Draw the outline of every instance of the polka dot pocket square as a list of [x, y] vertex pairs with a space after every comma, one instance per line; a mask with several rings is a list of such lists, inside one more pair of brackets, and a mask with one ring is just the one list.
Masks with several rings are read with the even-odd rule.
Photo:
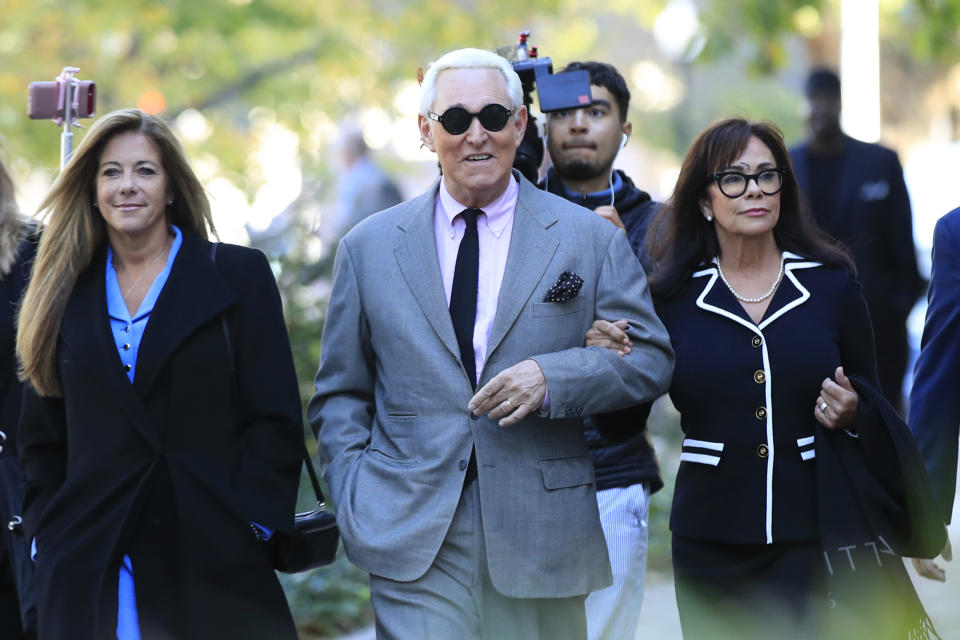
[[556, 303], [561, 303], [572, 299], [577, 296], [584, 282], [582, 278], [572, 271], [563, 271], [556, 282], [548, 291], [543, 302]]

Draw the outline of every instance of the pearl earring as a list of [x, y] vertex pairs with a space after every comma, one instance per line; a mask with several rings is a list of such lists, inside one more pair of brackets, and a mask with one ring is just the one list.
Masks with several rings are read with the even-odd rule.
[[706, 219], [708, 222], [712, 222], [713, 220], [713, 216], [712, 214], [708, 214], [706, 215]]

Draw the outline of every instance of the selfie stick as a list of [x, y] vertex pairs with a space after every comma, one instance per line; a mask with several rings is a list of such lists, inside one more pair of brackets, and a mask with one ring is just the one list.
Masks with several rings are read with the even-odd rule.
[[63, 131], [61, 137], [61, 157], [60, 166], [61, 172], [69, 160], [72, 153], [73, 139], [72, 127], [74, 118], [71, 112], [73, 100], [73, 95], [77, 83], [73, 75], [80, 70], [78, 68], [69, 66], [64, 68], [57, 80], [64, 84], [64, 106]]

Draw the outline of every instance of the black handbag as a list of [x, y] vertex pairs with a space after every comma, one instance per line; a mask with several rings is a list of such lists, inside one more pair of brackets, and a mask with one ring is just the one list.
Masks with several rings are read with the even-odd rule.
[[310, 511], [296, 514], [293, 533], [289, 534], [278, 532], [274, 534], [272, 542], [274, 569], [287, 573], [297, 573], [330, 564], [334, 561], [339, 543], [339, 532], [334, 515], [326, 510], [324, 498], [313, 465], [304, 446], [304, 460], [316, 497], [318, 508]]
[[[339, 543], [339, 532], [334, 515], [326, 510], [324, 496], [304, 442], [303, 447], [303, 458], [315, 495], [318, 507], [311, 511], [295, 514], [293, 533], [275, 532], [270, 541], [274, 567], [278, 571], [286, 573], [297, 573], [330, 564], [334, 561]], [[234, 368], [231, 334], [226, 313], [222, 313], [221, 318], [231, 369]], [[211, 249], [211, 258], [215, 266], [218, 243], [214, 242]]]

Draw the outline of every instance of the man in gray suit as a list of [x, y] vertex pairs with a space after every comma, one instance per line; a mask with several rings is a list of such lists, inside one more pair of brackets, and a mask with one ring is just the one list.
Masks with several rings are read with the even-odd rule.
[[[596, 503], [593, 472], [580, 418], [652, 400], [667, 390], [674, 362], [668, 336], [654, 313], [643, 272], [622, 232], [579, 206], [537, 189], [511, 168], [528, 119], [518, 78], [507, 61], [484, 50], [466, 49], [445, 54], [428, 69], [423, 83], [419, 121], [423, 144], [438, 155], [443, 175], [425, 194], [365, 219], [342, 240], [336, 258], [333, 288], [324, 330], [322, 357], [308, 414], [316, 433], [347, 556], [369, 574], [378, 638], [551, 638], [586, 638], [583, 597], [612, 581]], [[612, 350], [584, 348], [584, 337], [594, 318], [628, 318], [633, 349], [623, 358]]]

